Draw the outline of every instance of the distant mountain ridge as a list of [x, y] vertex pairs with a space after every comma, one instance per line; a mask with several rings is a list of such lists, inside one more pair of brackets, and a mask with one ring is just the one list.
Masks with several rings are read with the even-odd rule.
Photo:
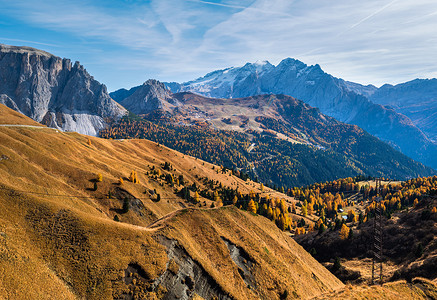
[[[340, 121], [357, 125], [372, 134], [390, 143], [407, 155], [432, 167], [437, 168], [437, 145], [431, 141], [434, 125], [433, 118], [427, 118], [421, 117], [419, 121], [412, 117], [414, 123], [407, 117], [413, 115], [406, 112], [398, 113], [394, 107], [388, 107], [378, 100], [378, 95], [388, 88], [383, 86], [380, 90], [372, 85], [366, 86], [336, 78], [324, 72], [319, 65], [309, 66], [298, 60], [287, 58], [282, 61], [276, 66], [266, 62], [248, 63], [241, 67], [234, 67], [215, 71], [195, 80], [180, 84], [175, 82], [165, 83], [168, 88], [175, 92], [189, 91], [209, 97], [220, 98], [238, 98], [264, 94], [283, 94], [292, 96], [320, 109], [322, 113], [333, 117]], [[134, 88], [130, 90], [124, 90], [125, 95], [120, 95], [120, 91], [112, 92], [113, 97], [117, 96], [117, 102], [133, 92]], [[420, 126], [421, 122], [427, 126]], [[429, 137], [423, 133], [430, 133]]]
[[411, 81], [393, 86], [388, 84], [384, 85], [369, 95], [369, 99], [374, 102], [382, 105], [389, 106], [396, 110], [396, 111], [405, 115], [412, 120], [413, 124], [422, 130], [433, 142], [437, 142], [437, 79], [416, 79]]
[[125, 109], [112, 100], [107, 91], [106, 86], [97, 81], [77, 62], [73, 65], [69, 59], [63, 59], [46, 52], [28, 47], [17, 47], [0, 44], [0, 103], [5, 105], [32, 118], [36, 121], [52, 127], [68, 131], [75, 131], [84, 134], [97, 136], [98, 131], [106, 127], [109, 121], [118, 119], [126, 113]]
[[120, 102], [129, 110], [139, 115], [144, 119], [125, 120], [109, 128], [101, 131], [100, 136], [107, 138], [146, 138], [173, 148], [190, 155], [234, 169], [241, 169], [267, 184], [287, 187], [357, 175], [368, 175], [404, 179], [419, 176], [435, 174], [435, 171], [412, 160], [378, 139], [372, 136], [357, 126], [343, 123], [331, 117], [322, 114], [320, 110], [290, 96], [267, 94], [242, 98], [210, 98], [189, 92], [172, 93], [161, 83], [155, 80], [150, 80], [133, 90], [132, 94]]

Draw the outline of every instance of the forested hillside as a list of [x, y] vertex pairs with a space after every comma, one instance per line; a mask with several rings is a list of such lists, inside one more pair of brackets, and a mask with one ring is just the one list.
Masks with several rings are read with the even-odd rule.
[[[305, 235], [297, 235], [295, 239], [316, 257], [322, 263], [332, 262], [336, 259], [340, 258], [345, 267], [340, 269], [340, 265], [332, 266], [334, 274], [345, 280], [367, 280], [369, 275], [370, 260], [372, 256], [373, 236], [373, 225], [376, 207], [381, 208], [383, 216], [383, 244], [384, 280], [404, 278], [410, 280], [414, 277], [418, 276], [435, 279], [437, 275], [435, 269], [437, 244], [435, 238], [435, 225], [437, 221], [437, 176], [423, 178], [417, 178], [402, 182], [395, 182], [385, 181], [380, 191], [376, 190], [374, 181], [361, 177], [343, 179], [331, 182], [315, 184], [307, 187], [293, 189], [290, 193], [302, 201], [302, 216], [312, 219], [315, 223], [313, 231]], [[378, 196], [382, 197], [382, 202], [377, 202]]]
[[[256, 179], [272, 187], [285, 189], [340, 178], [361, 175], [381, 176], [402, 179], [432, 175], [435, 171], [412, 160], [356, 126], [342, 123], [323, 115], [317, 110], [292, 97], [281, 95], [268, 95], [237, 99], [211, 99], [189, 93], [180, 93], [172, 96], [182, 105], [171, 111], [156, 110], [140, 117], [132, 115], [100, 132], [100, 137], [117, 139], [132, 138], [146, 138], [182, 152], [231, 169], [241, 170]], [[241, 115], [233, 114], [239, 110]]]

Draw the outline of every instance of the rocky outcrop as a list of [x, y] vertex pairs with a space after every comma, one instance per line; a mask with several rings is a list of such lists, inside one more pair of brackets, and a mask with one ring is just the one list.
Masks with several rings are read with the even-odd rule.
[[126, 113], [125, 109], [112, 100], [108, 93], [105, 85], [101, 84], [90, 75], [79, 62], [72, 64], [69, 59], [63, 59], [43, 51], [27, 47], [14, 47], [0, 44], [0, 102], [5, 105], [28, 116], [37, 121], [52, 127], [67, 131], [76, 131], [83, 134], [96, 135], [100, 129], [104, 128], [109, 120], [117, 119]]
[[120, 104], [130, 111], [136, 114], [146, 114], [156, 110], [160, 110], [167, 111], [171, 110], [175, 107], [177, 107], [180, 103], [172, 97], [172, 93], [166, 88], [164, 84], [156, 80], [148, 80], [142, 85], [134, 89], [133, 93], [126, 98], [121, 101]]
[[176, 241], [160, 236], [160, 241], [167, 249], [167, 253], [169, 260], [166, 271], [152, 283], [152, 289], [155, 290], [162, 285], [168, 291], [163, 298], [164, 300], [179, 299], [185, 300], [192, 299], [196, 294], [204, 299], [232, 300], [232, 297], [225, 293], [218, 283], [209, 275], [199, 263], [192, 259], [185, 249]]
[[226, 245], [230, 253], [231, 258], [238, 267], [238, 271], [243, 280], [248, 287], [253, 288], [256, 286], [254, 275], [252, 273], [252, 268], [255, 262], [253, 260], [244, 249], [236, 245], [229, 240], [223, 237], [220, 237]]

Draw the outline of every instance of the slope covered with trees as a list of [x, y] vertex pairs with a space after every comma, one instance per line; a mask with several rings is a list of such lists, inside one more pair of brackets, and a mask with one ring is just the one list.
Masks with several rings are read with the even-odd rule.
[[[323, 115], [317, 110], [292, 97], [281, 95], [268, 95], [237, 99], [211, 99], [189, 93], [173, 94], [176, 102], [184, 104], [173, 111], [156, 111], [137, 117], [132, 115], [100, 132], [100, 137], [117, 139], [134, 138], [146, 138], [173, 148], [177, 150], [232, 169], [242, 170], [246, 173], [272, 187], [287, 188], [345, 177], [360, 175], [382, 176], [399, 179], [432, 175], [435, 171], [412, 160], [356, 126], [342, 123]], [[234, 115], [234, 111], [240, 111], [244, 115]]]
[[[402, 278], [410, 280], [417, 276], [435, 279], [437, 275], [435, 268], [437, 253], [437, 245], [435, 241], [437, 216], [437, 176], [423, 178], [417, 178], [402, 182], [393, 182], [385, 181], [379, 191], [375, 190], [375, 181], [366, 181], [361, 177], [340, 179], [336, 181], [316, 184], [306, 187], [293, 189], [290, 193], [302, 201], [309, 216], [316, 222], [315, 231], [305, 235], [296, 236], [296, 240], [308, 250], [310, 250], [319, 261], [324, 262], [332, 261], [336, 258], [341, 258], [346, 266], [353, 265], [353, 261], [368, 259], [372, 257], [373, 235], [373, 224], [376, 206], [382, 210], [383, 218], [383, 256], [385, 272], [385, 280]], [[356, 273], [348, 279], [359, 279], [361, 274]], [[381, 197], [382, 201], [378, 201], [377, 197]]]

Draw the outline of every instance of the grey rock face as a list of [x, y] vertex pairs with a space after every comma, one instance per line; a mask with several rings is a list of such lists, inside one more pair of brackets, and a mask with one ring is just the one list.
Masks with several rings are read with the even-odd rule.
[[117, 119], [126, 113], [125, 109], [112, 100], [108, 94], [105, 86], [97, 81], [77, 62], [73, 65], [69, 59], [62, 59], [43, 51], [31, 48], [9, 46], [0, 44], [0, 103], [5, 105], [26, 115], [37, 121], [52, 127], [68, 131], [76, 131], [83, 134], [97, 135], [98, 131], [106, 126], [108, 120]]
[[[406, 115], [398, 113], [395, 109], [381, 105], [385, 103], [379, 95], [388, 89], [379, 89], [373, 86], [364, 86], [333, 77], [322, 70], [319, 65], [309, 66], [295, 59], [286, 58], [275, 67], [267, 62], [260, 64], [247, 64], [243, 67], [231, 68], [215, 71], [195, 80], [180, 84], [170, 83], [166, 85], [174, 92], [189, 91], [210, 97], [221, 98], [236, 98], [252, 96], [260, 94], [283, 94], [292, 96], [320, 109], [321, 112], [343, 122], [357, 125], [374, 135], [388, 142], [403, 153], [432, 167], [437, 168], [437, 144], [433, 143], [419, 128], [431, 133], [433, 129], [437, 127], [433, 119], [421, 113], [418, 117], [415, 111], [399, 110]], [[410, 116], [416, 121], [413, 122], [406, 116]], [[378, 103], [372, 102], [368, 97]], [[435, 101], [429, 105], [435, 105]]]
[[158, 110], [162, 110], [167, 111], [179, 105], [180, 103], [172, 97], [172, 93], [166, 88], [164, 84], [156, 80], [148, 80], [142, 85], [136, 88], [133, 93], [119, 103], [130, 111], [136, 114], [146, 114], [153, 111]]
[[[187, 252], [177, 241], [168, 239], [164, 237], [160, 237], [160, 242], [166, 247], [169, 260], [166, 271], [158, 278], [154, 281], [153, 286], [163, 285], [169, 292], [162, 298], [166, 300], [178, 299], [185, 300], [192, 299], [195, 293], [204, 299], [210, 299], [229, 300], [233, 298], [226, 294], [215, 280], [205, 270], [197, 261], [193, 260]], [[171, 261], [177, 268], [170, 268], [169, 265]]]

